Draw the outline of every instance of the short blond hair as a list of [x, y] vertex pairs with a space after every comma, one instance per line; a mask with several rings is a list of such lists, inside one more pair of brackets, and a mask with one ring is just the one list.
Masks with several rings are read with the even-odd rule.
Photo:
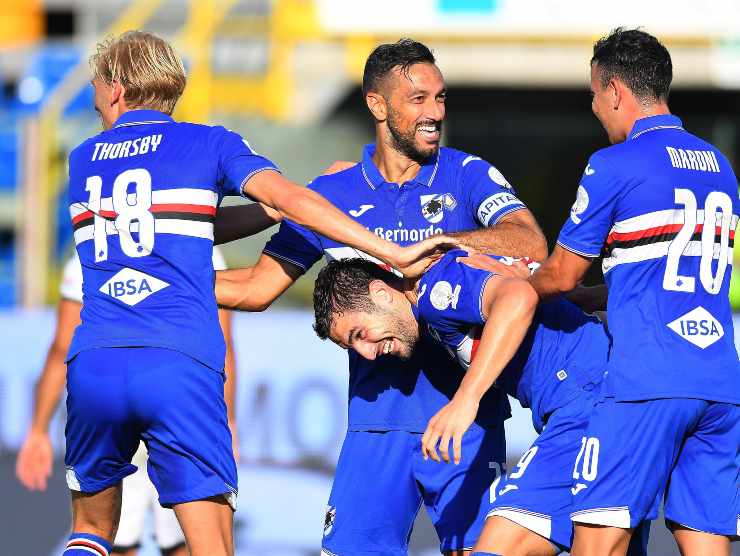
[[109, 85], [117, 82], [125, 88], [124, 98], [130, 108], [150, 108], [171, 114], [184, 90], [186, 83], [185, 71], [182, 61], [168, 42], [152, 33], [137, 31], [128, 31], [118, 37], [110, 38], [98, 44], [95, 53], [89, 60], [94, 76]]

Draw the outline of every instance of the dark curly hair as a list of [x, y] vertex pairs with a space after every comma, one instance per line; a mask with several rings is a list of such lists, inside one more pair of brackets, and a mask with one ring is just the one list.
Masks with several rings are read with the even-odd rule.
[[372, 91], [378, 92], [382, 80], [396, 67], [400, 67], [402, 73], [406, 75], [411, 66], [418, 63], [435, 63], [435, 57], [429, 48], [423, 44], [408, 38], [404, 38], [395, 43], [378, 45], [369, 56], [364, 67], [362, 90], [363, 96]]
[[313, 298], [315, 317], [314, 330], [321, 339], [329, 338], [333, 315], [341, 314], [347, 311], [370, 312], [375, 311], [375, 305], [369, 294], [369, 285], [372, 281], [378, 279], [392, 285], [399, 283], [400, 278], [373, 262], [360, 258], [347, 259], [330, 261], [319, 273], [315, 282]]
[[615, 77], [624, 82], [639, 101], [646, 102], [667, 101], [672, 78], [672, 64], [669, 52], [655, 37], [639, 29], [625, 29], [620, 27], [613, 30], [609, 35], [598, 40], [594, 46], [591, 64], [596, 64], [600, 73], [600, 81], [603, 88]]

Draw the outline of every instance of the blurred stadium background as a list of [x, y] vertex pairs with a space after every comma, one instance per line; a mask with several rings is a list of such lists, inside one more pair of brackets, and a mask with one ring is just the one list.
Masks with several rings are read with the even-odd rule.
[[[363, 144], [373, 140], [373, 129], [359, 89], [364, 61], [373, 46], [409, 35], [432, 46], [449, 87], [444, 143], [488, 159], [504, 173], [536, 215], [551, 242], [565, 219], [588, 154], [606, 145], [606, 137], [590, 110], [587, 67], [593, 41], [617, 25], [641, 26], [664, 40], [673, 55], [675, 81], [670, 104], [689, 130], [715, 143], [735, 162], [740, 154], [740, 1], [626, 0], [613, 4], [583, 0], [245, 0], [0, 0], [0, 350], [0, 535], [8, 555], [21, 554], [12, 541], [19, 538], [39, 556], [58, 553], [68, 528], [69, 509], [60, 460], [46, 494], [28, 494], [13, 478], [14, 459], [30, 419], [32, 392], [53, 327], [52, 305], [57, 301], [60, 268], [72, 250], [72, 231], [66, 207], [66, 157], [70, 149], [100, 129], [92, 104], [87, 58], [100, 38], [134, 28], [149, 29], [173, 41], [187, 63], [189, 83], [175, 115], [178, 119], [223, 124], [243, 134], [258, 151], [265, 152], [294, 180], [305, 183], [336, 159], [357, 160]], [[237, 314], [235, 331], [240, 379], [237, 411], [241, 436], [240, 511], [237, 515], [238, 554], [305, 555], [318, 553], [325, 502], [346, 421], [346, 373], [343, 353], [314, 339], [307, 310], [312, 276], [302, 279], [272, 310], [260, 315]], [[271, 232], [226, 246], [225, 253], [231, 267], [253, 263]], [[514, 460], [534, 435], [522, 410], [510, 424], [509, 457]], [[418, 521], [411, 548], [415, 555], [437, 554], [432, 528], [423, 515]], [[677, 554], [659, 522], [654, 528], [651, 554]], [[60, 411], [53, 429], [58, 455], [62, 455], [63, 416]], [[740, 311], [740, 277], [736, 274], [732, 296], [735, 309]], [[597, 264], [588, 279], [601, 280]], [[145, 544], [142, 554], [157, 553]]]

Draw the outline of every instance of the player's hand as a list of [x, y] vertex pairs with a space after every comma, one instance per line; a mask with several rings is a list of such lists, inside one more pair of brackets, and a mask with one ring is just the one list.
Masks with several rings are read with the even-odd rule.
[[433, 461], [441, 462], [440, 457], [437, 452], [437, 445], [442, 458], [446, 463], [450, 462], [449, 446], [451, 439], [454, 464], [459, 464], [462, 457], [462, 437], [474, 421], [478, 411], [479, 401], [470, 397], [460, 396], [456, 394], [451, 401], [440, 410], [429, 422], [422, 438], [422, 454], [425, 459], [431, 457]]
[[392, 260], [386, 261], [392, 266], [398, 270], [407, 278], [416, 278], [420, 276], [446, 252], [452, 249], [461, 248], [455, 238], [442, 234], [438, 234], [430, 237], [422, 241], [412, 244], [406, 247], [397, 247], [396, 252]]
[[53, 451], [48, 434], [40, 432], [29, 432], [22, 447], [18, 454], [16, 465], [16, 476], [23, 486], [30, 490], [46, 491], [47, 481], [51, 474], [53, 459]]
[[477, 269], [493, 272], [499, 275], [526, 279], [531, 275], [531, 269], [528, 265], [533, 263], [530, 259], [513, 259], [510, 264], [478, 252], [474, 252], [464, 256], [457, 257], [457, 261]]
[[337, 173], [352, 167], [358, 164], [357, 162], [345, 161], [334, 161], [329, 167], [325, 169], [322, 175], [329, 175]]

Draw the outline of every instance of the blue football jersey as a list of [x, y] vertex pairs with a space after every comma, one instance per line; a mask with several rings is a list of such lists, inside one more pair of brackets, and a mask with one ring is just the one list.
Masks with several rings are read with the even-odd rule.
[[[548, 416], [555, 410], [568, 404], [583, 393], [583, 389], [594, 390], [601, 383], [607, 360], [610, 340], [602, 323], [595, 317], [587, 315], [572, 303], [561, 297], [551, 302], [542, 304], [538, 308], [525, 338], [517, 352], [500, 376], [495, 386], [518, 400], [522, 406], [531, 408], [534, 427], [541, 432]], [[455, 259], [467, 253], [455, 250], [446, 254], [421, 277], [417, 290], [418, 300], [414, 310], [422, 332], [427, 333], [444, 347], [463, 369], [467, 370], [473, 359], [486, 318], [483, 313], [482, 302], [486, 283], [495, 277], [495, 273], [473, 268]]]
[[[382, 238], [404, 245], [421, 240], [434, 233], [461, 231], [494, 225], [506, 214], [525, 208], [510, 185], [497, 169], [479, 158], [450, 148], [441, 148], [438, 155], [422, 166], [416, 178], [401, 185], [386, 182], [372, 160], [376, 146], [367, 145], [361, 163], [342, 172], [317, 178], [310, 186], [343, 211]], [[460, 381], [451, 375], [446, 357], [432, 342], [428, 350], [422, 350], [414, 360], [406, 363], [392, 357], [382, 357], [375, 361], [368, 361], [349, 350], [349, 430], [396, 430], [423, 431], [428, 421], [453, 395]], [[313, 233], [289, 221], [284, 222], [265, 248], [265, 253], [307, 270], [324, 255], [328, 260], [356, 257], [370, 258], [366, 254]], [[481, 414], [481, 423], [492, 424], [500, 422], [509, 412], [506, 400], [499, 396]]]
[[220, 371], [224, 366], [225, 346], [217, 315], [212, 258], [214, 221], [217, 208], [223, 195], [242, 195], [242, 185], [257, 172], [277, 169], [272, 162], [256, 154], [239, 135], [223, 128], [176, 122], [166, 114], [150, 110], [133, 110], [122, 115], [113, 127], [87, 140], [71, 152], [69, 160], [69, 205], [74, 231], [74, 238], [83, 270], [83, 306], [80, 326], [76, 329], [68, 355], [69, 360], [82, 350], [99, 347], [149, 346], [178, 350]]
[[714, 146], [685, 131], [679, 118], [665, 114], [638, 120], [626, 141], [596, 152], [588, 161], [569, 220], [564, 224], [557, 242], [564, 248], [587, 257], [596, 257], [604, 250], [603, 270], [609, 290], [609, 322], [614, 341], [605, 391], [619, 400], [640, 400], [670, 397], [683, 397], [740, 403], [740, 364], [734, 342], [733, 321], [728, 297], [732, 266], [732, 252], [740, 205], [737, 180], [728, 161]]

